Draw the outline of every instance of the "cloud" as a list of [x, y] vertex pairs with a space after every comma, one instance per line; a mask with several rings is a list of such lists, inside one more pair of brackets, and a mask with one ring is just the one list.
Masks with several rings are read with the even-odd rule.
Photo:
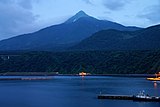
[[28, 28], [31, 27], [35, 21], [37, 17], [33, 15], [32, 11], [31, 13], [32, 5], [32, 0], [1, 0], [0, 3], [0, 39], [2, 39], [17, 35], [17, 34], [21, 34], [30, 29]]
[[123, 8], [127, 3], [128, 5], [129, 0], [103, 0], [103, 4], [107, 9], [115, 11], [115, 10], [119, 10]]
[[160, 3], [159, 5], [151, 6], [152, 7], [147, 7], [144, 11], [142, 15], [139, 15], [139, 17], [146, 18], [147, 19], [152, 23], [157, 24], [155, 23], [160, 23], [160, 13], [159, 15], [160, 11]]
[[81, 0], [88, 4], [92, 4], [91, 5], [93, 4], [91, 0]]
[[1, 0], [0, 3], [5, 5], [10, 4], [14, 5], [18, 5], [22, 7], [27, 9], [31, 9], [32, 8], [32, 4], [31, 4], [33, 0]]
[[32, 3], [31, 5], [32, 1], [33, 0], [27, 0], [27, 3], [26, 0], [21, 0], [18, 2], [21, 7], [28, 9], [32, 9]]

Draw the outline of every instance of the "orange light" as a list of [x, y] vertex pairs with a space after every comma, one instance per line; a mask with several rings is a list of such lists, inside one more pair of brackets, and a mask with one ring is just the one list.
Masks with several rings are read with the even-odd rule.
[[81, 76], [84, 76], [88, 74], [84, 72], [82, 72], [78, 74]]
[[157, 88], [157, 84], [158, 83], [154, 82], [154, 88]]

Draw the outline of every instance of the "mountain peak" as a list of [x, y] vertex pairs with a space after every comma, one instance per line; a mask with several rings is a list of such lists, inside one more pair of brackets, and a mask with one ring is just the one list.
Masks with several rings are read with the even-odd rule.
[[79, 19], [83, 17], [91, 17], [85, 13], [85, 12], [81, 10], [82, 11], [80, 11], [66, 21], [66, 23], [73, 23], [77, 21]]
[[81, 10], [82, 11], [80, 11], [74, 16], [83, 17], [88, 17], [88, 16], [85, 12]]

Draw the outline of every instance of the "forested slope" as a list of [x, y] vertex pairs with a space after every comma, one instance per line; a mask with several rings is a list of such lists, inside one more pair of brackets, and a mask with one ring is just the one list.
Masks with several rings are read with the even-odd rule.
[[76, 52], [59, 52], [55, 53], [51, 52], [25, 52], [17, 53], [19, 52], [13, 53], [2, 53], [1, 51], [0, 60], [0, 72], [57, 72], [65, 74], [75, 74], [80, 72], [84, 70], [89, 73], [94, 74], [127, 74], [134, 73], [132, 74], [139, 73], [154, 73], [159, 71], [160, 69], [160, 51], [140, 51], [136, 50], [138, 51], [96, 51]]

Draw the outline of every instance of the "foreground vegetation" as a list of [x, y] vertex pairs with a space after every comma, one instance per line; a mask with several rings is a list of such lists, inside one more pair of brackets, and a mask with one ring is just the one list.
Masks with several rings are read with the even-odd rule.
[[138, 51], [100, 51], [72, 52], [1, 52], [0, 55], [0, 71], [1, 73], [12, 72], [58, 72], [64, 74], [76, 74], [82, 71], [84, 71], [93, 74], [146, 74], [151, 74], [159, 71], [160, 69], [160, 51], [140, 51], [136, 50]]

